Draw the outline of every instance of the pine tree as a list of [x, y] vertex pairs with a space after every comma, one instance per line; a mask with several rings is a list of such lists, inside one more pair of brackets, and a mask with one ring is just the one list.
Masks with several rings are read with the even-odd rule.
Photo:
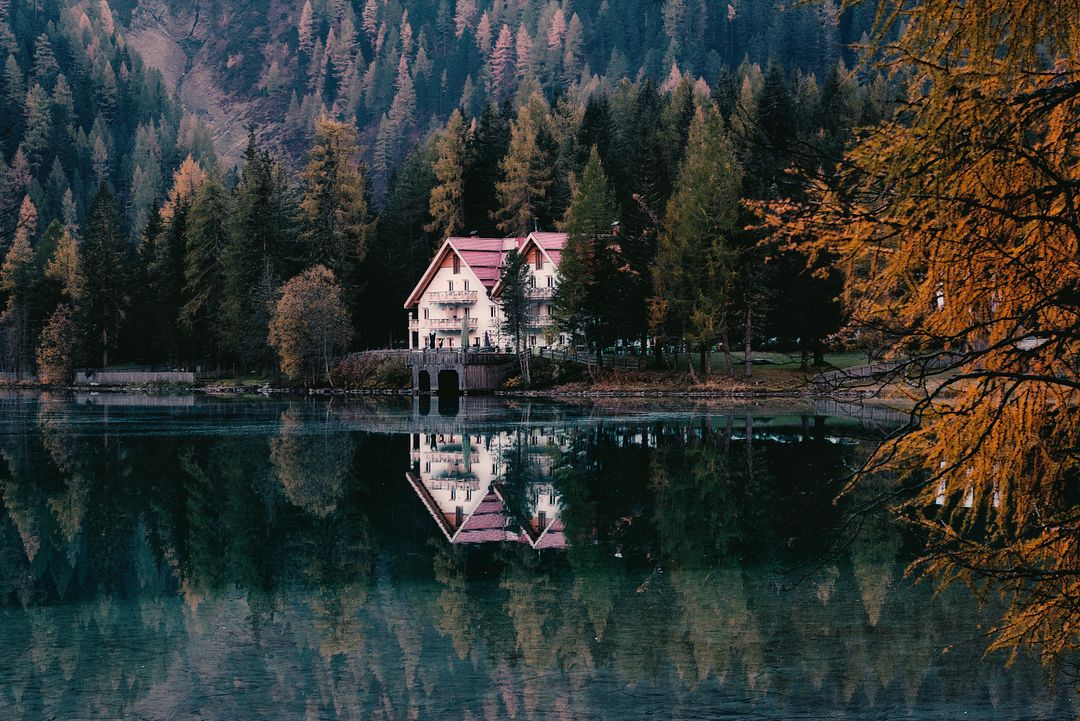
[[14, 371], [18, 377], [28, 369], [30, 364], [30, 353], [33, 347], [32, 308], [36, 287], [40, 280], [31, 243], [31, 239], [35, 231], [37, 212], [28, 196], [23, 203], [13, 241], [6, 253], [0, 271], [0, 291], [6, 296], [7, 302], [0, 319], [5, 345], [6, 365]]
[[364, 31], [370, 40], [374, 40], [378, 27], [378, 8], [375, 0], [367, 0], [362, 11], [361, 20], [361, 26]]
[[43, 33], [35, 41], [34, 58], [32, 72], [34, 80], [46, 88], [51, 88], [59, 70], [58, 64], [47, 34]]
[[514, 42], [513, 37], [508, 26], [504, 24], [501, 28], [490, 61], [490, 71], [492, 86], [492, 95], [496, 102], [501, 102], [509, 98], [513, 91], [515, 72], [514, 51]]
[[224, 285], [224, 274], [222, 266], [222, 255], [228, 241], [227, 222], [230, 212], [227, 195], [221, 179], [216, 170], [211, 170], [193, 197], [187, 221], [185, 240], [183, 303], [179, 315], [180, 323], [193, 343], [196, 358], [221, 358], [218, 354], [221, 347], [221, 303]]
[[504, 179], [496, 184], [499, 207], [496, 216], [499, 230], [506, 234], [525, 235], [532, 231], [538, 219], [539, 208], [552, 182], [552, 158], [547, 156], [541, 147], [540, 136], [548, 111], [547, 105], [538, 94], [534, 94], [519, 110], [516, 121], [512, 124], [510, 144], [506, 155], [499, 164]]
[[314, 44], [313, 31], [313, 11], [311, 0], [305, 0], [297, 25], [299, 42], [298, 49], [301, 53], [311, 53]]
[[475, 231], [484, 235], [494, 234], [497, 230], [494, 223], [499, 203], [496, 186], [500, 179], [499, 164], [508, 151], [511, 133], [510, 129], [509, 106], [504, 106], [502, 111], [494, 105], [488, 105], [484, 109], [470, 145], [470, 161], [465, 173], [465, 197], [468, 201], [465, 208], [465, 229], [470, 232]]
[[689, 347], [696, 343], [702, 355], [702, 370], [707, 374], [711, 369], [711, 350], [719, 340], [727, 340], [727, 320], [734, 269], [734, 252], [730, 242], [737, 229], [742, 175], [734, 147], [723, 128], [723, 120], [714, 105], [706, 110], [698, 107], [690, 129], [685, 158], [668, 209], [653, 273], [654, 295], [651, 301], [652, 326], [663, 335], [686, 340]]
[[426, 226], [426, 230], [441, 238], [449, 237], [465, 229], [465, 171], [468, 159], [468, 129], [460, 112], [456, 108], [452, 113], [445, 129], [440, 135], [435, 145], [437, 155], [433, 169], [438, 183], [432, 190], [429, 201], [429, 212], [433, 220]]
[[369, 229], [366, 181], [357, 159], [358, 153], [356, 132], [353, 126], [323, 117], [317, 121], [315, 138], [309, 153], [309, 160], [302, 173], [303, 193], [298, 216], [303, 263], [307, 267], [320, 264], [329, 268], [348, 293], [359, 283], [355, 271], [365, 255]]
[[35, 83], [27, 93], [24, 106], [25, 126], [22, 146], [33, 171], [37, 170], [42, 165], [48, 145], [50, 134], [51, 115], [49, 98], [40, 84]]
[[624, 262], [619, 257], [617, 240], [612, 231], [618, 217], [616, 205], [595, 146], [591, 151], [563, 222], [563, 229], [568, 235], [560, 263], [560, 279], [554, 298], [552, 308], [559, 327], [573, 335], [581, 334], [586, 344], [595, 351], [598, 366], [602, 366], [602, 350], [616, 338], [622, 290], [625, 286]]
[[116, 342], [128, 308], [127, 250], [113, 196], [107, 185], [102, 183], [90, 204], [83, 244], [83, 269], [85, 280], [84, 304], [90, 342], [100, 353], [102, 367], [108, 367], [108, 352]]
[[471, 30], [475, 30], [477, 7], [476, 0], [457, 0], [455, 16], [454, 20], [455, 26], [455, 34], [459, 39], [466, 29]]
[[229, 224], [229, 239], [222, 258], [224, 289], [222, 300], [222, 323], [224, 334], [235, 356], [246, 364], [267, 367], [272, 360], [266, 341], [267, 305], [281, 280], [290, 271], [293, 209], [284, 170], [268, 151], [258, 146], [252, 127], [249, 131], [248, 146]]
[[515, 71], [518, 82], [522, 82], [525, 78], [535, 76], [535, 68], [532, 56], [532, 49], [533, 41], [526, 26], [523, 24], [518, 27], [515, 40], [515, 54], [516, 60], [515, 67]]
[[527, 339], [535, 313], [535, 302], [530, 293], [532, 275], [527, 256], [512, 249], [506, 256], [500, 271], [500, 292], [499, 296], [501, 312], [500, 327], [500, 335], [510, 338], [513, 342], [523, 380], [527, 386], [531, 385], [530, 358], [531, 352], [527, 345]]

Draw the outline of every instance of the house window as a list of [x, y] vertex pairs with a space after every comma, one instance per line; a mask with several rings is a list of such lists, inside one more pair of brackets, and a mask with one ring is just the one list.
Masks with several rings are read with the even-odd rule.
[[497, 310], [496, 306], [492, 305], [490, 308], [490, 314], [491, 318], [493, 318], [497, 317]]
[[452, 292], [454, 290], [453, 286], [453, 282], [452, 280], [448, 280], [448, 291]]
[[547, 526], [546, 516], [546, 512], [540, 511], [538, 514], [538, 524], [541, 529], [545, 529]]
[[466, 502], [471, 501], [472, 497], [472, 491], [471, 487], [466, 489]]
[[546, 281], [547, 279], [547, 287], [549, 288], [553, 288], [554, 282], [554, 276], [550, 275], [548, 275]]
[[469, 282], [468, 280], [464, 280], [464, 290], [467, 291], [469, 290]]
[[536, 287], [536, 281], [535, 276], [530, 275], [529, 280], [529, 285], [532, 289]]
[[456, 487], [451, 487], [450, 494], [450, 499], [451, 501], [455, 501], [457, 497], [457, 491]]
[[536, 269], [539, 270], [543, 269], [544, 262], [542, 253], [538, 249], [536, 252]]
[[431, 469], [431, 463], [429, 462], [425, 462], [425, 471], [426, 473], [430, 473]]
[[429, 319], [429, 308], [424, 306], [423, 311], [423, 317], [426, 321], [427, 320]]
[[464, 318], [468, 319], [470, 316], [470, 308], [466, 307], [464, 309]]
[[455, 508], [455, 526], [459, 528], [463, 521], [463, 509], [460, 505]]
[[537, 340], [537, 336], [533, 335], [531, 336], [530, 337], [530, 345], [532, 346], [536, 346]]
[[452, 260], [453, 274], [460, 274], [460, 257], [455, 254]]

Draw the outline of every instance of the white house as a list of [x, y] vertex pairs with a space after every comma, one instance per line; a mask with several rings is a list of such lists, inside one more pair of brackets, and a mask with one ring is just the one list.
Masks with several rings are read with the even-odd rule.
[[530, 293], [536, 300], [533, 331], [529, 335], [529, 344], [534, 347], [562, 344], [563, 339], [553, 332], [551, 303], [558, 280], [558, 266], [567, 235], [563, 233], [535, 232], [526, 237], [507, 238], [451, 237], [444, 242], [403, 305], [409, 312], [409, 348], [414, 349], [459, 349], [465, 339], [473, 349], [508, 347], [512, 341], [500, 334], [501, 316], [499, 298], [501, 269], [507, 253], [514, 249], [526, 255], [532, 275]]

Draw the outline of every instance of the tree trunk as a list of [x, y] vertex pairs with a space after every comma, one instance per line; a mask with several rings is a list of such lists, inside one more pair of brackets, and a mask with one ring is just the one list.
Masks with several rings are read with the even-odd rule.
[[748, 303], [745, 314], [744, 337], [744, 377], [751, 377], [752, 373], [752, 353], [751, 349], [752, 327], [752, 313]]
[[800, 350], [800, 370], [804, 372], [809, 372], [809, 352], [807, 348], [803, 345], [801, 345]]
[[820, 342], [815, 342], [813, 350], [813, 365], [820, 368], [825, 365], [824, 354], [824, 349], [823, 344]]
[[733, 365], [731, 355], [728, 333], [725, 329], [722, 338], [722, 348], [724, 357], [726, 372], [729, 375], [733, 374]]
[[688, 341], [687, 346], [687, 354], [688, 370], [692, 380], [692, 383], [696, 385], [698, 383], [698, 379], [694, 368], [693, 367], [693, 362], [692, 349]]
[[102, 370], [108, 367], [108, 331], [104, 328], [102, 331]]

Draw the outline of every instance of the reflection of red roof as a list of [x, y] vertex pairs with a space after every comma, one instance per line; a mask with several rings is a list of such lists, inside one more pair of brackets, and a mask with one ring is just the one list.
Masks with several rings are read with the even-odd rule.
[[407, 472], [406, 477], [445, 536], [452, 543], [476, 543], [514, 541], [528, 544], [537, 550], [553, 548], [563, 549], [568, 546], [563, 525], [558, 516], [551, 520], [545, 528], [536, 530], [528, 528], [515, 532], [508, 529], [509, 519], [503, 498], [496, 487], [491, 487], [477, 507], [463, 521], [460, 527], [455, 528], [454, 520], [444, 515], [427, 488], [419, 474]]
[[479, 505], [462, 524], [461, 528], [456, 531], [451, 538], [452, 543], [475, 543], [511, 540], [515, 535], [506, 531], [507, 518], [503, 501], [494, 491], [490, 489]]

